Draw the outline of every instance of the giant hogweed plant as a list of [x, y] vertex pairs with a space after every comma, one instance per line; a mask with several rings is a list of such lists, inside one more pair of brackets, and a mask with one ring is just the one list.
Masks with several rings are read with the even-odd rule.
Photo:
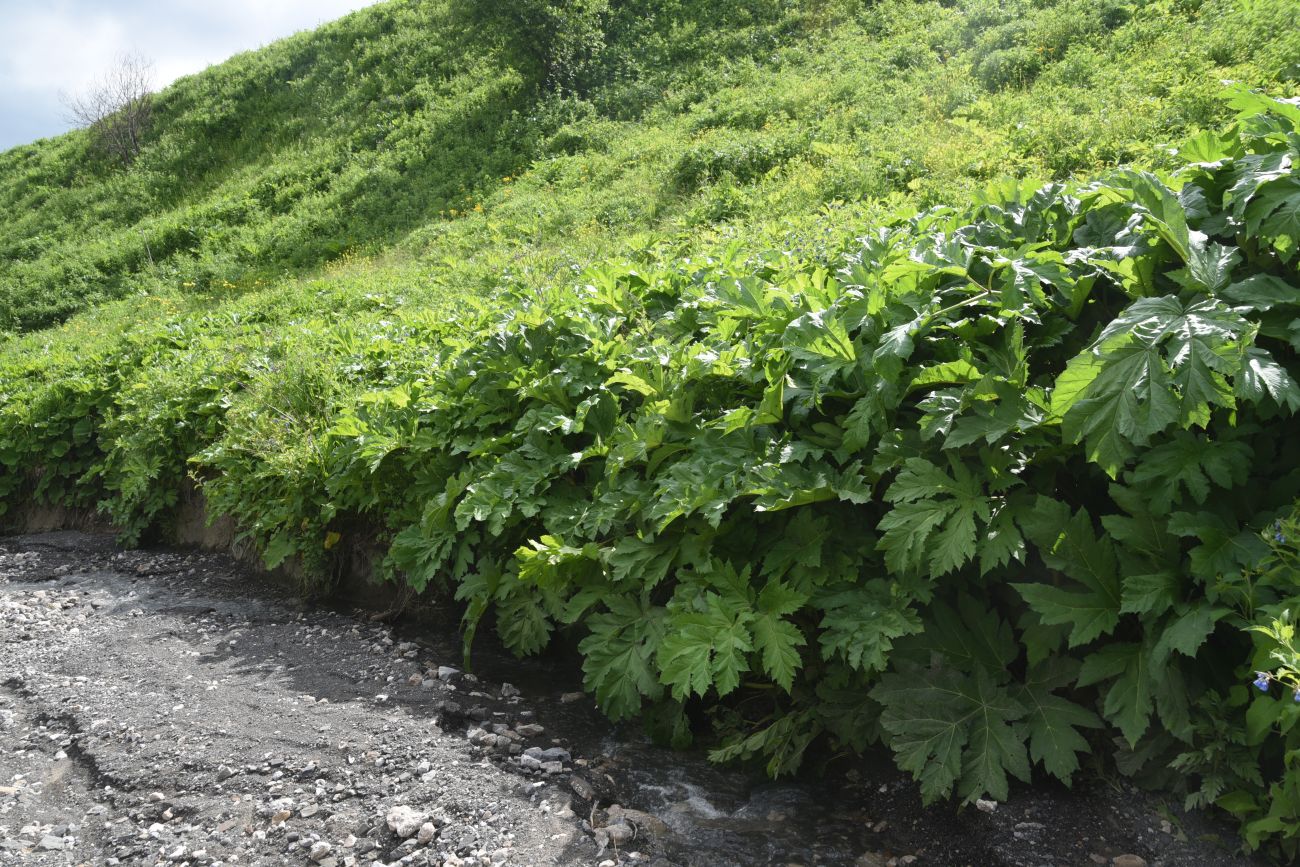
[[[519, 654], [540, 652], [559, 632], [581, 649], [587, 686], [614, 720], [642, 716], [678, 743], [707, 710], [717, 759], [761, 761], [773, 775], [793, 771], [818, 741], [856, 749], [883, 742], [928, 798], [1006, 798], [1011, 784], [1040, 772], [1069, 782], [1085, 756], [1106, 748], [1123, 771], [1185, 789], [1190, 805], [1219, 804], [1242, 818], [1248, 843], [1294, 851], [1300, 796], [1291, 679], [1286, 610], [1300, 610], [1294, 565], [1279, 538], [1300, 495], [1300, 440], [1287, 434], [1300, 403], [1300, 171], [1300, 106], [1236, 90], [1237, 124], [1187, 141], [1173, 176], [1121, 170], [1086, 185], [1004, 183], [964, 210], [941, 208], [862, 234], [833, 261], [811, 262], [796, 253], [592, 266], [576, 291], [518, 286], [495, 306], [442, 324], [408, 311], [358, 327], [302, 320], [279, 341], [242, 323], [201, 323], [128, 342], [106, 360], [76, 359], [59, 387], [14, 383], [0, 406], [0, 494], [103, 504], [116, 521], [138, 534], [172, 508], [156, 482], [180, 478], [186, 457], [214, 509], [231, 513], [274, 563], [295, 555], [320, 569], [357, 520], [388, 532], [387, 573], [419, 591], [438, 586], [465, 603], [466, 649], [484, 624]], [[300, 348], [336, 369], [277, 377]]]
[[1198, 803], [1262, 792], [1259, 774], [1227, 778], [1195, 752], [1227, 749], [1206, 713], [1234, 714], [1251, 646], [1243, 630], [1286, 582], [1265, 589], [1248, 577], [1270, 553], [1263, 534], [1300, 494], [1300, 442], [1285, 434], [1300, 403], [1295, 377], [1300, 331], [1297, 244], [1300, 240], [1300, 106], [1236, 91], [1237, 125], [1187, 142], [1173, 177], [1121, 170], [1086, 186], [1004, 184], [967, 212], [941, 208], [862, 236], [831, 269], [782, 258], [683, 262], [672, 268], [593, 267], [579, 294], [519, 295], [515, 308], [448, 342], [427, 374], [370, 397], [337, 420], [331, 435], [329, 489], [335, 501], [387, 514], [395, 534], [388, 564], [418, 589], [443, 584], [465, 603], [467, 644], [485, 618], [518, 653], [537, 653], [559, 630], [579, 641], [588, 687], [613, 719], [645, 714], [681, 738], [689, 705], [706, 701], [723, 734], [715, 758], [760, 758], [775, 775], [792, 770], [819, 736], [854, 747], [883, 741], [930, 798], [1007, 797], [1011, 779], [1028, 780], [1035, 769], [1069, 782], [1087, 752], [1115, 737], [1128, 772], [1181, 760]]

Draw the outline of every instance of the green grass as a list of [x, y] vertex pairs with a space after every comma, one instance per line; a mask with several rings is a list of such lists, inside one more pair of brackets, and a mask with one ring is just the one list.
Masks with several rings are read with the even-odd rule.
[[391, 255], [449, 291], [482, 296], [507, 272], [534, 281], [553, 279], [565, 266], [668, 237], [692, 238], [722, 224], [771, 235], [786, 216], [802, 217], [828, 205], [902, 196], [923, 206], [956, 199], [998, 177], [1057, 178], [1122, 162], [1161, 164], [1166, 143], [1227, 117], [1215, 96], [1222, 78], [1294, 92], [1300, 46], [1288, 0], [1135, 3], [1054, 2], [882, 2], [621, 3], [606, 21], [607, 42], [576, 93], [552, 94], [509, 61], [498, 34], [472, 29], [447, 2], [394, 0], [179, 81], [160, 94], [153, 137], [135, 165], [125, 171], [94, 156], [83, 132], [12, 149], [0, 159], [0, 327], [18, 331], [47, 326], [105, 300], [143, 292], [197, 295], [213, 300], [308, 272], [346, 255]]

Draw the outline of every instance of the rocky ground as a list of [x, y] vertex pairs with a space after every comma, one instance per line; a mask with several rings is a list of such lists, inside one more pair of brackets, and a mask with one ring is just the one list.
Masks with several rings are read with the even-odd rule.
[[[388, 628], [243, 594], [239, 572], [218, 559], [200, 555], [115, 553], [107, 540], [47, 537], [33, 547], [10, 544], [0, 558], [0, 678], [0, 863], [60, 864], [351, 865], [365, 863], [462, 865], [615, 863], [635, 858], [623, 851], [604, 859], [574, 818], [560, 772], [573, 763], [504, 689], [491, 687], [503, 709], [489, 713], [477, 704], [489, 688], [421, 658], [414, 646], [395, 642]], [[458, 704], [477, 724], [473, 741], [501, 741], [533, 770], [532, 775], [505, 770], [468, 745]]]
[[1160, 804], [1121, 786], [1019, 793], [1010, 803], [956, 813], [949, 807], [922, 809], [909, 782], [876, 758], [817, 783], [764, 784], [737, 772], [712, 770], [696, 756], [668, 754], [605, 724], [571, 683], [548, 680], [539, 666], [499, 661], [482, 680], [457, 669], [452, 642], [418, 642], [367, 616], [307, 605], [216, 555], [170, 551], [120, 552], [106, 536], [58, 533], [0, 539], [0, 864], [339, 865], [718, 865], [1088, 865], [1196, 867], [1251, 864], [1232, 857], [1196, 818], [1158, 812]]

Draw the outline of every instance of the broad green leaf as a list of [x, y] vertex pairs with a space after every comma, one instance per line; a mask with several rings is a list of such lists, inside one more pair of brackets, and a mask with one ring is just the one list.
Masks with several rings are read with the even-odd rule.
[[[1134, 444], [1140, 445], [1175, 421], [1178, 416], [1177, 398], [1172, 389], [1172, 381], [1155, 346], [1133, 343], [1108, 353], [1100, 364], [1096, 375], [1082, 392], [1082, 398], [1073, 400], [1064, 417], [1062, 435], [1069, 442], [1086, 441], [1088, 458], [1098, 464], [1113, 477], [1134, 452]], [[1078, 388], [1073, 381], [1067, 387]]]
[[1241, 570], [1253, 568], [1270, 554], [1270, 548], [1257, 532], [1237, 528], [1215, 513], [1200, 510], [1200, 512], [1175, 512], [1170, 517], [1169, 528], [1172, 533], [1199, 541], [1190, 551], [1189, 556], [1193, 573], [1204, 581], [1213, 582], [1220, 576], [1235, 574]]
[[1253, 451], [1245, 443], [1234, 440], [1216, 440], [1180, 430], [1164, 443], [1145, 452], [1132, 473], [1132, 484], [1144, 492], [1150, 509], [1157, 514], [1167, 514], [1184, 494], [1198, 504], [1204, 504], [1213, 487], [1229, 489], [1244, 482], [1249, 471]]
[[770, 581], [759, 595], [752, 625], [754, 645], [759, 652], [764, 669], [770, 677], [788, 693], [791, 689], [795, 675], [802, 663], [798, 648], [807, 643], [803, 634], [795, 625], [785, 618], [801, 609], [808, 598], [777, 581]]
[[997, 800], [1005, 800], [1009, 786], [1008, 775], [1028, 781], [1031, 766], [1024, 741], [1017, 733], [1013, 723], [1026, 715], [1026, 709], [982, 669], [969, 678], [948, 669], [930, 670], [909, 666], [894, 674], [886, 675], [871, 695], [885, 707], [880, 720], [900, 768], [909, 772], [920, 782], [922, 798], [928, 803], [951, 794], [955, 788], [966, 803], [987, 795]]
[[1259, 403], [1266, 395], [1290, 413], [1300, 412], [1300, 388], [1286, 369], [1276, 362], [1270, 354], [1253, 346], [1245, 354], [1244, 364], [1236, 377], [1237, 394], [1253, 402]]
[[818, 311], [808, 313], [791, 322], [785, 333], [785, 345], [789, 350], [845, 363], [854, 363], [857, 357], [856, 350], [843, 323], [831, 311]]
[[1300, 289], [1277, 276], [1266, 274], [1255, 274], [1241, 281], [1229, 285], [1221, 292], [1222, 296], [1235, 303], [1249, 306], [1257, 311], [1265, 312], [1279, 306], [1300, 305]]
[[854, 669], [870, 672], [884, 670], [888, 662], [888, 656], [896, 639], [920, 632], [923, 627], [919, 616], [906, 599], [893, 593], [886, 582], [874, 579], [864, 587], [826, 595], [815, 600], [824, 612], [819, 639], [823, 659], [829, 659], [838, 656]]
[[1090, 746], [1078, 729], [1085, 728], [1099, 728], [1102, 724], [1096, 714], [1056, 694], [1052, 690], [1071, 686], [1078, 671], [1078, 664], [1063, 658], [1058, 658], [1049, 663], [1035, 667], [1024, 684], [1012, 694], [1028, 711], [1020, 724], [1028, 738], [1030, 758], [1058, 779], [1068, 784], [1079, 767], [1078, 755], [1090, 753]]
[[1229, 609], [1216, 607], [1204, 603], [1197, 603], [1185, 612], [1165, 621], [1158, 631], [1159, 637], [1152, 650], [1152, 662], [1156, 665], [1163, 665], [1171, 652], [1177, 652], [1185, 656], [1194, 657], [1214, 630], [1217, 621], [1229, 613]]
[[538, 595], [521, 588], [504, 598], [496, 601], [497, 631], [504, 644], [518, 655], [532, 655], [543, 649], [548, 644], [552, 628], [552, 624], [539, 600]]
[[1187, 266], [1181, 276], [1180, 282], [1187, 288], [1212, 294], [1216, 294], [1231, 282], [1232, 269], [1243, 260], [1239, 249], [1207, 241], [1203, 235], [1192, 233]]
[[1236, 137], [1213, 131], [1203, 131], [1188, 139], [1180, 146], [1177, 152], [1179, 157], [1189, 163], [1207, 165], [1215, 167], [1224, 160], [1239, 154], [1240, 146]]
[[585, 622], [591, 633], [578, 645], [583, 655], [584, 685], [595, 694], [597, 704], [615, 721], [634, 716], [640, 709], [644, 699], [657, 700], [664, 694], [655, 669], [656, 652], [663, 638], [664, 610], [627, 596], [611, 596], [607, 601], [609, 612], [590, 615]]
[[667, 539], [650, 540], [629, 536], [620, 540], [608, 554], [609, 576], [616, 583], [628, 582], [639, 588], [651, 589], [664, 580], [678, 553], [675, 540]]
[[1174, 569], [1161, 572], [1125, 575], [1123, 581], [1121, 613], [1146, 614], [1157, 616], [1172, 607], [1179, 601], [1182, 587], [1182, 577]]
[[1079, 687], [1110, 681], [1104, 692], [1103, 713], [1106, 719], [1117, 726], [1131, 747], [1136, 745], [1149, 726], [1150, 718], [1154, 708], [1152, 689], [1152, 666], [1147, 648], [1142, 645], [1130, 643], [1116, 643], [1104, 646], [1085, 659], [1077, 681]]
[[1246, 230], [1249, 235], [1266, 237], [1271, 240], [1282, 238], [1289, 239], [1289, 249], [1293, 250], [1300, 241], [1300, 180], [1294, 176], [1267, 184], [1260, 188], [1245, 210]]
[[1146, 214], [1148, 220], [1162, 238], [1171, 245], [1184, 262], [1189, 262], [1192, 256], [1191, 248], [1192, 244], [1191, 233], [1188, 227], [1184, 208], [1175, 193], [1155, 176], [1146, 172], [1124, 171], [1120, 173], [1130, 187], [1136, 202]]
[[1110, 632], [1118, 625], [1121, 606], [1121, 592], [1114, 549], [1109, 539], [1097, 536], [1087, 511], [1081, 510], [1068, 519], [1068, 509], [1058, 502], [1039, 497], [1037, 508], [1025, 514], [1020, 520], [1027, 537], [1034, 542], [1046, 566], [1073, 579], [1073, 585], [1057, 586], [1039, 583], [1017, 584], [1016, 588], [1046, 625], [1070, 625], [1069, 647], [1077, 647]]
[[960, 462], [950, 460], [951, 474], [922, 458], [909, 458], [884, 496], [893, 506], [880, 520], [878, 527], [883, 533], [879, 546], [885, 553], [887, 564], [899, 574], [922, 568], [933, 578], [957, 569], [976, 556], [977, 521], [984, 525], [992, 518], [990, 501], [978, 479]]
[[1019, 656], [1020, 650], [1011, 627], [984, 603], [967, 594], [960, 594], [955, 608], [938, 601], [930, 609], [922, 644], [932, 651], [943, 654], [948, 664], [969, 672], [980, 666], [994, 673], [1005, 672]]
[[754, 648], [750, 631], [753, 615], [751, 611], [731, 605], [715, 593], [710, 592], [705, 595], [705, 612], [670, 613], [657, 655], [661, 682], [670, 688], [675, 699], [683, 700], [692, 694], [702, 696], [713, 687], [721, 697], [731, 693], [740, 685], [740, 674], [749, 670], [747, 656]]

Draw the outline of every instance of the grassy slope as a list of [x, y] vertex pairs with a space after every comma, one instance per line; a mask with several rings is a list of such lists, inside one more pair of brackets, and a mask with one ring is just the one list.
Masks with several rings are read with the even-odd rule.
[[505, 64], [492, 36], [467, 28], [444, 0], [394, 0], [179, 81], [161, 94], [154, 141], [125, 173], [94, 158], [82, 132], [10, 150], [0, 160], [0, 328], [23, 330], [52, 324], [89, 305], [141, 292], [218, 298], [317, 269], [344, 256], [385, 254], [426, 291], [481, 294], [506, 271], [529, 280], [550, 280], [566, 264], [731, 223], [773, 238], [824, 205], [901, 195], [925, 204], [951, 200], [998, 176], [1058, 177], [1118, 162], [1160, 162], [1160, 145], [1225, 117], [1213, 95], [1224, 77], [1257, 85], [1295, 80], [1300, 44], [1286, 0], [1142, 3], [1044, 2], [966, 3], [749, 0], [734, 4], [628, 2], [608, 20], [608, 47], [586, 78], [584, 98], [544, 98], [527, 74]]
[[607, 259], [665, 263], [683, 257], [736, 258], [778, 249], [796, 260], [825, 259], [866, 227], [922, 205], [960, 199], [999, 176], [1056, 177], [1122, 161], [1160, 165], [1168, 142], [1228, 114], [1217, 94], [1225, 77], [1293, 93], [1300, 34], [1287, 26], [1290, 0], [1111, 6], [1076, 0], [1048, 3], [837, 2], [716, 4], [628, 2], [608, 24], [609, 44], [580, 97], [548, 97], [503, 60], [487, 34], [467, 33], [445, 1], [394, 0], [180, 81], [162, 95], [158, 138], [129, 171], [113, 171], [92, 159], [79, 132], [0, 155], [0, 200], [12, 218], [0, 228], [0, 316], [11, 326], [45, 324], [91, 307], [59, 327], [3, 338], [0, 357], [0, 496], [104, 506], [133, 533], [164, 517], [190, 457], [207, 448], [247, 458], [233, 484], [242, 521], [263, 541], [296, 508], [285, 491], [317, 471], [315, 441], [355, 395], [418, 377], [451, 312], [506, 286], [530, 290], [570, 281], [582, 264]]

